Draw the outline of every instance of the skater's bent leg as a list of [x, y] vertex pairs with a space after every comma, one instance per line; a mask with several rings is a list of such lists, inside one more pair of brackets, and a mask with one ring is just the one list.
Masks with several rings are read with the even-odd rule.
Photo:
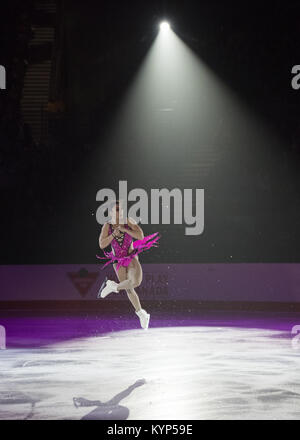
[[120, 282], [117, 286], [117, 290], [119, 291], [124, 290], [133, 289], [134, 286], [133, 285], [132, 281], [130, 279], [126, 278], [126, 279]]
[[139, 298], [133, 287], [134, 282], [133, 284], [132, 280], [127, 278], [128, 276], [128, 272], [126, 267], [121, 266], [117, 272], [116, 268], [116, 263], [114, 266], [115, 271], [120, 282], [117, 287], [118, 290], [122, 290], [122, 289], [126, 290], [129, 299], [136, 311], [139, 311], [141, 308]]
[[117, 286], [117, 290], [120, 291], [122, 290], [133, 289], [133, 288], [134, 287], [132, 282], [129, 278], [128, 280], [128, 272], [126, 267], [122, 266], [121, 265], [117, 272], [117, 270], [116, 268], [117, 264], [114, 264], [114, 268], [116, 273], [119, 280], [119, 282]]
[[134, 258], [130, 263], [128, 268], [121, 266], [117, 272], [115, 264], [114, 267], [120, 282], [117, 286], [117, 291], [126, 290], [131, 290], [140, 285], [142, 280], [142, 269], [140, 264], [137, 258]]
[[119, 282], [117, 285], [117, 290], [119, 291], [129, 289], [133, 288], [132, 283], [129, 279], [128, 281], [127, 268], [123, 266], [121, 266], [117, 271], [116, 266], [118, 265], [114, 264], [114, 269], [116, 273], [119, 280]]
[[127, 268], [123, 266], [120, 266], [118, 270], [116, 269], [117, 265], [118, 264], [114, 264], [113, 266], [116, 274], [120, 283], [118, 285], [122, 282], [126, 280], [127, 278]]

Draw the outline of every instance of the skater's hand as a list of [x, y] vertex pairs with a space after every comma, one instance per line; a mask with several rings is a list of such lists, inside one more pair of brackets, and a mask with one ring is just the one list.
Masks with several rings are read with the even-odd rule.
[[120, 228], [121, 227], [117, 226], [113, 228], [112, 234], [116, 236], [119, 236], [120, 234]]
[[118, 228], [118, 229], [121, 233], [125, 233], [126, 231], [126, 230], [125, 226], [121, 226], [121, 224]]

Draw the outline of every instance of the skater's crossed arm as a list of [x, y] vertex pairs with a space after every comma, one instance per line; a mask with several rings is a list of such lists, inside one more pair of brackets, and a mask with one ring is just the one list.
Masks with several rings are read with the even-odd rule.
[[122, 232], [126, 232], [127, 233], [132, 237], [136, 239], [141, 240], [144, 238], [144, 234], [141, 228], [132, 218], [128, 218], [127, 223], [129, 227], [127, 230], [125, 227], [119, 226], [119, 230]]

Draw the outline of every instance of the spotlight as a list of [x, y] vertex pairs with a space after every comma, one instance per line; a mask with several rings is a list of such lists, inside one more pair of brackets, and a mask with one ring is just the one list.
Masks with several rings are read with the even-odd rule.
[[160, 26], [160, 30], [163, 31], [168, 31], [170, 28], [170, 24], [168, 22], [164, 21], [162, 22], [161, 22]]

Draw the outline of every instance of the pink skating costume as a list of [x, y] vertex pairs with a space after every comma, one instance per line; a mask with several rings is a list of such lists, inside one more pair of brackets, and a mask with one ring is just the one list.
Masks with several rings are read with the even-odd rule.
[[[144, 237], [142, 240], [137, 240], [133, 241], [133, 238], [129, 234], [125, 232], [118, 239], [114, 238], [111, 243], [112, 251], [108, 252], [104, 251], [105, 257], [100, 257], [97, 255], [95, 256], [99, 259], [103, 259], [107, 260], [107, 261], [102, 268], [103, 269], [109, 264], [118, 262], [116, 269], [118, 270], [120, 266], [127, 267], [135, 256], [142, 252], [151, 248], [152, 247], [158, 247], [158, 241], [160, 237], [158, 232]], [[132, 241], [133, 243], [133, 250], [130, 254], [129, 251]], [[109, 229], [110, 235], [112, 232], [112, 227], [109, 223]], [[126, 223], [124, 228], [129, 229], [129, 227]]]

